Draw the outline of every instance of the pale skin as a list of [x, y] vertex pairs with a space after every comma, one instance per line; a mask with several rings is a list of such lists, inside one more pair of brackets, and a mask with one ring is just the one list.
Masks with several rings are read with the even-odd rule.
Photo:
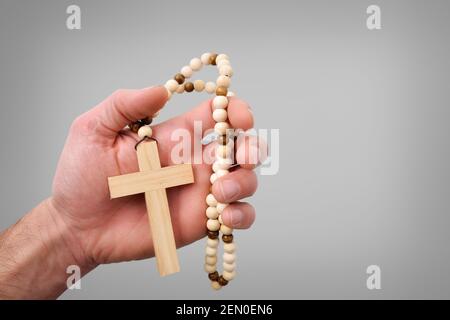
[[[107, 177], [139, 171], [134, 146], [139, 137], [125, 127], [128, 123], [153, 115], [167, 103], [167, 90], [161, 86], [137, 90], [119, 90], [95, 107], [79, 117], [73, 122], [57, 167], [51, 196], [38, 205], [15, 224], [0, 234], [0, 299], [39, 299], [56, 298], [67, 289], [66, 281], [68, 276], [65, 269], [70, 265], [79, 265], [83, 276], [101, 264], [149, 258], [154, 255], [147, 214], [143, 195], [139, 195], [110, 200]], [[195, 184], [168, 189], [167, 192], [177, 247], [187, 245], [205, 236], [205, 196], [209, 193], [211, 164], [193, 164]], [[224, 223], [236, 229], [245, 229], [251, 226], [255, 218], [255, 210], [249, 203], [238, 201], [253, 194], [258, 186], [253, 164], [247, 163], [248, 157], [239, 154], [249, 148], [248, 141], [237, 147], [237, 160], [241, 166], [215, 182], [211, 190], [218, 201], [231, 203], [222, 214]], [[203, 129], [210, 129], [215, 125], [211, 115], [211, 101], [207, 100], [192, 110], [177, 117], [153, 126], [153, 135], [157, 141], [162, 166], [171, 165], [170, 151], [175, 142], [170, 140], [171, 132], [178, 128], [184, 128], [192, 132], [194, 120], [202, 121]], [[232, 127], [247, 130], [253, 126], [252, 112], [246, 103], [236, 98], [232, 98], [228, 107], [228, 116]]]

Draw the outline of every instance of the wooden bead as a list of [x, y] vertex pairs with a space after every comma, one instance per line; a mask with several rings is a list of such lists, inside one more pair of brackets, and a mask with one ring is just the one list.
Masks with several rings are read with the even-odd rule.
[[229, 77], [232, 77], [233, 73], [233, 70], [231, 66], [229, 65], [221, 65], [219, 69], [219, 74], [222, 75]]
[[221, 226], [217, 219], [208, 219], [207, 222], [207, 229], [211, 231], [218, 231], [221, 227]]
[[223, 255], [223, 260], [224, 262], [229, 264], [234, 263], [236, 259], [236, 255], [233, 253], [229, 253], [225, 252]]
[[217, 248], [206, 247], [205, 252], [207, 256], [216, 256], [217, 254]]
[[227, 203], [218, 203], [216, 207], [216, 212], [217, 210], [218, 214], [222, 214], [225, 209], [228, 205]]
[[219, 232], [217, 231], [212, 231], [208, 230], [207, 233], [208, 239], [217, 239], [219, 235]]
[[230, 155], [231, 149], [226, 145], [218, 145], [216, 148], [216, 153], [218, 157], [222, 158], [226, 158]]
[[206, 202], [208, 205], [209, 206], [215, 207], [217, 205], [217, 201], [212, 193], [208, 194], [206, 198]]
[[213, 112], [213, 119], [217, 122], [223, 122], [227, 120], [227, 111], [224, 109], [215, 109]]
[[212, 219], [217, 219], [219, 215], [218, 210], [217, 211], [216, 207], [208, 207], [206, 210], [206, 214], [207, 218]]
[[176, 93], [180, 94], [184, 92], [184, 85], [180, 84], [176, 91]]
[[214, 129], [217, 134], [222, 135], [226, 134], [228, 129], [229, 129], [229, 124], [226, 122], [219, 122], [215, 124]]
[[228, 174], [230, 172], [227, 170], [222, 169], [220, 170], [219, 171], [215, 173], [217, 177], [218, 178], [222, 177]]
[[223, 223], [222, 215], [220, 214], [217, 220], [218, 220], [221, 225], [225, 223]]
[[194, 89], [194, 84], [191, 82], [186, 82], [184, 85], [184, 90], [187, 92], [192, 92]]
[[220, 87], [217, 87], [215, 92], [217, 96], [227, 96], [228, 90], [226, 87], [218, 86]]
[[171, 79], [167, 81], [165, 85], [166, 89], [172, 93], [175, 92], [179, 85], [177, 81], [173, 79]]
[[214, 172], [212, 175], [211, 173], [210, 179], [210, 183], [213, 184], [214, 184], [218, 177], [217, 176]]
[[174, 76], [174, 80], [178, 82], [177, 83], [181, 85], [182, 84], [183, 84], [185, 80], [185, 76], [183, 74], [179, 73], [178, 73]]
[[145, 137], [151, 137], [152, 135], [152, 129], [151, 127], [146, 125], [147, 126], [141, 126], [143, 127], [139, 128], [138, 133], [139, 138], [143, 139]]
[[230, 65], [230, 61], [226, 59], [224, 59], [220, 60], [220, 61], [216, 63], [218, 69], [220, 70], [220, 68], [226, 65]]
[[218, 282], [221, 286], [225, 286], [229, 283], [228, 282], [227, 280], [222, 277], [224, 276], [220, 276], [218, 280]]
[[[220, 145], [227, 145], [227, 144], [229, 141], [230, 140], [228, 136], [226, 135], [220, 135], [219, 137], [218, 135], [217, 143]], [[222, 109], [218, 109], [216, 110], [220, 110]]]
[[214, 65], [216, 65], [216, 61], [217, 55], [216, 53], [211, 53], [209, 60], [209, 64]]
[[167, 99], [170, 100], [172, 96], [172, 92], [168, 89], [166, 87], [167, 95]]
[[204, 265], [204, 269], [208, 274], [211, 273], [215, 272], [216, 270], [216, 266], [214, 265], [210, 265], [205, 263]]
[[235, 243], [225, 243], [224, 246], [224, 251], [228, 253], [234, 253], [236, 251], [236, 247]]
[[192, 68], [189, 66], [185, 66], [181, 69], [180, 73], [186, 78], [190, 78], [192, 76], [193, 72]]
[[206, 256], [205, 259], [205, 264], [214, 265], [218, 264], [217, 263], [217, 257], [215, 256]]
[[145, 125], [150, 125], [152, 123], [153, 119], [149, 117], [145, 117], [147, 118], [144, 118], [138, 121], [140, 124]]
[[203, 64], [202, 65], [202, 61], [198, 58], [193, 58], [192, 60], [191, 58], [190, 65], [189, 63], [191, 69], [194, 71], [197, 71], [201, 69]]
[[220, 227], [220, 232], [225, 235], [231, 235], [233, 231], [233, 229], [223, 224]]
[[223, 272], [222, 277], [228, 281], [230, 281], [234, 279], [236, 275], [236, 271], [233, 270], [232, 272], [226, 271]]
[[229, 57], [225, 54], [219, 54], [218, 56], [217, 54], [216, 61], [217, 63], [222, 60], [225, 59], [225, 60], [229, 60]]
[[210, 81], [206, 83], [205, 87], [205, 91], [210, 94], [213, 94], [216, 90], [216, 84], [214, 82]]
[[218, 109], [223, 109], [227, 107], [228, 103], [228, 98], [224, 96], [217, 96], [213, 98], [212, 104], [213, 110]]
[[233, 238], [234, 238], [232, 234], [228, 234], [230, 235], [223, 235], [222, 238], [223, 242], [228, 243], [229, 243], [233, 242]]
[[231, 91], [228, 91], [227, 96], [228, 97], [234, 97], [235, 95], [235, 93]]
[[217, 239], [207, 239], [207, 245], [208, 247], [217, 248], [219, 244], [219, 240]]
[[212, 281], [211, 283], [211, 287], [215, 290], [220, 290], [222, 286], [220, 285], [218, 281]]
[[204, 90], [205, 88], [205, 82], [202, 80], [195, 80], [194, 83], [194, 87], [195, 91], [200, 92]]
[[207, 53], [202, 54], [200, 60], [201, 58], [202, 63], [205, 65], [209, 65], [210, 63], [210, 59], [211, 53], [207, 52]]
[[211, 281], [217, 281], [219, 277], [219, 275], [217, 271], [216, 271], [212, 273], [209, 273], [208, 276]]
[[128, 125], [131, 131], [135, 133], [137, 133], [141, 126], [138, 122], [136, 122]]
[[224, 76], [225, 75], [221, 75], [217, 78], [216, 83], [216, 85], [219, 86], [228, 88], [230, 86], [231, 82], [231, 81], [230, 77]]
[[234, 263], [228, 264], [230, 263], [223, 263], [223, 268], [224, 272], [233, 272], [235, 270], [236, 266], [236, 264]]
[[232, 164], [232, 160], [228, 158], [219, 158], [215, 160], [215, 164], [218, 165], [216, 166], [222, 169], [229, 169]]

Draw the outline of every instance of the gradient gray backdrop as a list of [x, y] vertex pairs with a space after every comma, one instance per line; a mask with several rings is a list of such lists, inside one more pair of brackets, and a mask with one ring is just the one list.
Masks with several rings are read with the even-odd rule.
[[[252, 230], [238, 232], [238, 278], [224, 290], [212, 293], [202, 267], [204, 247], [203, 240], [179, 251], [183, 272], [166, 278], [158, 277], [154, 259], [101, 266], [83, 279], [82, 290], [66, 292], [64, 298], [450, 298], [450, 169], [449, 135], [450, 1], [440, 1], [98, 1], [0, 0], [0, 135], [1, 155], [0, 178], [0, 229], [8, 227], [49, 194], [56, 164], [72, 120], [118, 88], [136, 88], [162, 83], [193, 57], [210, 50], [229, 53], [235, 70], [233, 89], [253, 107], [258, 128], [279, 128], [281, 139], [280, 171], [276, 176], [260, 176], [260, 188], [251, 201], [257, 209], [257, 219]], [[198, 95], [175, 97], [162, 113], [162, 120], [181, 113], [207, 97]], [[66, 30], [66, 9], [69, 4], [79, 4], [82, 10], [82, 31]], [[366, 7], [377, 3], [382, 9], [382, 31], [369, 31], [366, 27]], [[369, 291], [366, 287], [366, 266], [378, 264], [382, 270], [382, 290]], [[203, 74], [212, 79], [212, 71]]]

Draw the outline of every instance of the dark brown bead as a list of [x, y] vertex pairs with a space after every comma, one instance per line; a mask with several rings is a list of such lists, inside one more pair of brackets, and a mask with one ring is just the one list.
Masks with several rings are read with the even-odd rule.
[[210, 231], [209, 229], [207, 233], [208, 237], [208, 238], [213, 239], [217, 239], [219, 235], [219, 232], [217, 231]]
[[232, 243], [233, 241], [233, 235], [231, 234], [229, 235], [223, 235], [222, 238], [223, 242], [226, 243]]
[[220, 86], [216, 88], [216, 95], [219, 96], [226, 96], [228, 92], [228, 89], [226, 87]]
[[220, 276], [218, 279], [219, 284], [222, 286], [226, 286], [228, 283], [228, 281], [227, 280], [222, 277], [224, 276]]
[[209, 275], [208, 276], [211, 281], [217, 281], [219, 279], [219, 275], [217, 271], [216, 271], [212, 273], [207, 274]]
[[219, 145], [227, 145], [227, 144], [229, 140], [227, 135], [221, 135], [219, 136], [217, 141]]
[[183, 74], [179, 73], [178, 73], [174, 76], [174, 80], [176, 80], [179, 85], [180, 83], [180, 85], [184, 83], [185, 79], [185, 76]]
[[192, 92], [194, 90], [194, 86], [192, 82], [186, 82], [184, 86], [185, 91], [188, 92]]
[[218, 55], [216, 53], [212, 53], [210, 57], [209, 62], [211, 65], [216, 65], [216, 59]]
[[152, 123], [153, 119], [149, 117], [139, 120], [139, 124], [142, 125], [150, 125]]
[[132, 123], [128, 125], [131, 131], [135, 133], [137, 133], [139, 129], [142, 126], [138, 123], [140, 122], [136, 122]]

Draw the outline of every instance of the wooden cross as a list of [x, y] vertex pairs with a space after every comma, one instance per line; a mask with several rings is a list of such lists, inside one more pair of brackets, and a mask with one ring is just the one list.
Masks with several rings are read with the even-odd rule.
[[190, 164], [182, 164], [161, 168], [159, 156], [156, 141], [145, 141], [138, 144], [137, 149], [137, 153], [139, 168], [140, 172], [111, 177], [108, 178], [111, 199], [145, 192], [145, 198], [158, 268], [160, 275], [162, 276], [177, 272], [180, 270], [177, 254], [166, 191], [166, 188], [192, 183], [194, 182], [192, 167]]

